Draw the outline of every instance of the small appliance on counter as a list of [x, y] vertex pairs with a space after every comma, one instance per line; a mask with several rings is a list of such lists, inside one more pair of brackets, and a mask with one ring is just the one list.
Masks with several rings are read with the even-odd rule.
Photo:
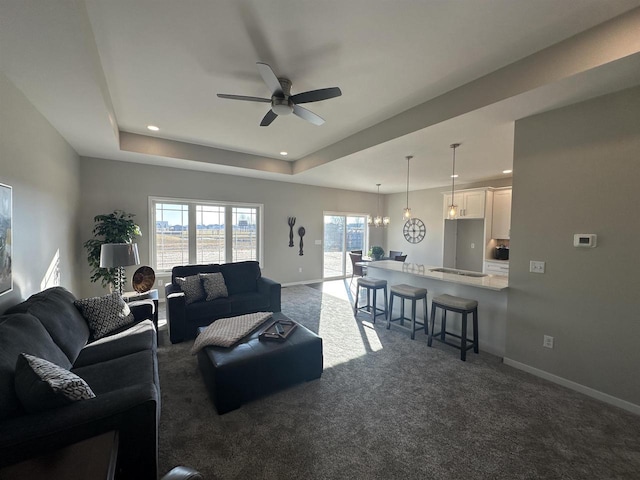
[[495, 250], [494, 255], [496, 260], [509, 260], [509, 247], [504, 245], [500, 245], [495, 248]]

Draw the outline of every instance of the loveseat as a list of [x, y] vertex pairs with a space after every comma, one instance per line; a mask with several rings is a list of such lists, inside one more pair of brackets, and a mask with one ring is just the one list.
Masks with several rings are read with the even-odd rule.
[[[234, 262], [236, 263], [176, 266], [172, 270], [171, 283], [165, 286], [168, 325], [171, 343], [176, 343], [196, 337], [198, 328], [209, 325], [217, 319], [262, 311], [277, 312], [281, 311], [281, 284], [262, 276], [259, 263], [255, 261]], [[206, 297], [211, 297], [204, 290], [191, 297], [191, 292], [184, 287], [184, 282], [193, 279], [196, 285], [208, 274], [222, 274], [226, 292], [214, 299], [207, 300]]]
[[[157, 479], [158, 428], [160, 396], [157, 362], [157, 332], [152, 321], [153, 307], [152, 302], [130, 307], [133, 317], [124, 314], [128, 323], [95, 340], [96, 334], [74, 303], [74, 295], [62, 287], [54, 287], [43, 291], [12, 307], [0, 317], [0, 467], [20, 462], [113, 430], [118, 431], [119, 445], [115, 478]], [[53, 406], [50, 391], [43, 396], [37, 381], [24, 385], [24, 370], [17, 360], [24, 353], [45, 360], [72, 372], [87, 383], [95, 397], [66, 403], [61, 406]], [[80, 458], [79, 462], [91, 460]]]

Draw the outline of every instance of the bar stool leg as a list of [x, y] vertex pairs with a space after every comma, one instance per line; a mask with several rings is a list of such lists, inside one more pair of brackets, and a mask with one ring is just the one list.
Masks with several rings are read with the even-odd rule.
[[360, 287], [359, 283], [356, 288], [355, 306], [354, 309], [354, 316], [357, 316], [358, 308], [358, 304], [360, 288]]
[[[395, 294], [394, 296], [393, 292], [390, 296], [389, 311], [387, 323], [387, 330], [389, 330], [391, 325], [392, 314], [393, 310], [393, 303]], [[385, 296], [386, 294], [386, 289], [385, 291]]]
[[373, 290], [373, 306], [371, 311], [373, 316], [372, 323], [374, 323], [375, 325], [377, 310], [377, 290], [375, 287]]
[[462, 320], [461, 343], [461, 359], [462, 361], [466, 361], [466, 355], [467, 347], [466, 349], [467, 329], [467, 313], [463, 313], [462, 316]]
[[[384, 299], [385, 315], [385, 319], [387, 318], [388, 314], [387, 290], [385, 287], [384, 292]], [[390, 314], [389, 317], [390, 319]]]
[[370, 312], [370, 288], [368, 288], [366, 289], [367, 293], [367, 312]]
[[440, 333], [441, 341], [445, 342], [446, 328], [446, 320], [447, 310], [444, 308], [442, 308], [441, 323], [441, 331]]
[[428, 317], [427, 310], [428, 312], [427, 300], [427, 296], [425, 295], [423, 302], [423, 313], [424, 325], [425, 335], [429, 334], [428, 333]]
[[432, 345], [433, 335], [434, 331], [435, 319], [436, 310], [437, 306], [432, 303], [431, 311], [430, 316], [431, 329], [429, 334], [428, 337], [428, 346], [431, 347]]
[[400, 323], [403, 327], [404, 325], [405, 310], [404, 308], [405, 304], [405, 300], [403, 297], [399, 297], [401, 302], [401, 316]]
[[411, 329], [412, 327], [411, 338], [412, 340], [415, 339], [415, 329], [416, 309], [416, 300], [412, 299], [412, 318]]
[[474, 341], [474, 353], [479, 353], [478, 327], [478, 312], [476, 307], [473, 311], [473, 319]]

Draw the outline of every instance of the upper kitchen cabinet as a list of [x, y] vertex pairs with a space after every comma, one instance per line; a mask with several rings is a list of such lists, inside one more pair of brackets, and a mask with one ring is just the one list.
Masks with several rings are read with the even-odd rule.
[[493, 216], [492, 220], [491, 237], [494, 239], [510, 239], [511, 208], [512, 195], [512, 187], [493, 190]]
[[[462, 190], [455, 192], [455, 202], [458, 207], [458, 214], [456, 218], [461, 219], [480, 219], [485, 218], [485, 211], [487, 191], [486, 189], [473, 189], [471, 190]], [[450, 192], [444, 195], [444, 204], [443, 209], [444, 219], [448, 219], [448, 212], [452, 196]]]

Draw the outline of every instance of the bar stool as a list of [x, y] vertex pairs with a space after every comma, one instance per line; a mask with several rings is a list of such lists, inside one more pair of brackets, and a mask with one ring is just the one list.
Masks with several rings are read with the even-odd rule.
[[[431, 322], [431, 332], [428, 339], [428, 346], [432, 346], [432, 340], [435, 339], [461, 350], [460, 357], [462, 361], [466, 361], [466, 351], [472, 347], [475, 353], [479, 353], [478, 342], [478, 301], [444, 294], [433, 298], [432, 303], [430, 320]], [[446, 331], [446, 315], [447, 311], [459, 313], [462, 315], [461, 335], [457, 335]], [[474, 334], [471, 345], [467, 346], [467, 315], [473, 313], [473, 328]], [[441, 328], [440, 332], [434, 333], [435, 314], [437, 308], [442, 309], [441, 324]], [[460, 339], [460, 344], [452, 343], [446, 341], [446, 334]]]
[[[356, 316], [359, 310], [367, 309], [365, 313], [372, 314], [372, 323], [375, 323], [376, 317], [382, 314], [386, 318], [388, 310], [387, 285], [387, 281], [370, 277], [363, 277], [357, 279], [356, 297], [354, 311], [354, 316]], [[361, 287], [366, 289], [367, 293], [367, 302], [366, 306], [358, 307], [358, 303], [360, 290]], [[384, 310], [377, 307], [377, 289], [384, 289]], [[370, 303], [370, 295], [372, 289], [373, 291], [373, 304]]]
[[[411, 320], [412, 324], [411, 339], [415, 339], [416, 323], [418, 324], [418, 329], [423, 326], [426, 334], [428, 333], [427, 298], [427, 289], [415, 287], [405, 284], [395, 285], [390, 287], [390, 301], [389, 316], [386, 328], [390, 330], [391, 322], [396, 321], [400, 321], [400, 325], [404, 325], [404, 320]], [[393, 304], [394, 296], [401, 298], [401, 316], [392, 320]], [[424, 322], [416, 321], [416, 303], [419, 299], [424, 301]], [[412, 314], [411, 318], [405, 317], [404, 308], [404, 300], [411, 300], [412, 304]]]

